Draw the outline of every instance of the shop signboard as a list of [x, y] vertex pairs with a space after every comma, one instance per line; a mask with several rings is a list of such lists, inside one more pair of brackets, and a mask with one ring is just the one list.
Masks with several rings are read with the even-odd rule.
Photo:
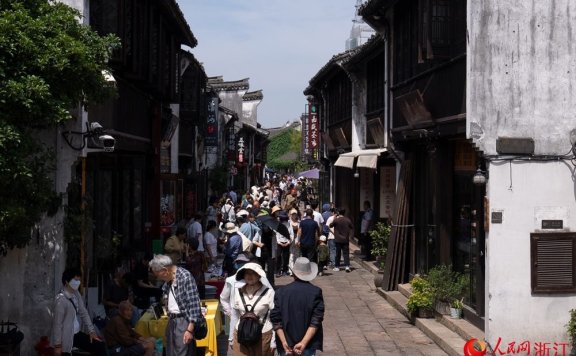
[[218, 146], [218, 122], [217, 118], [218, 112], [218, 97], [212, 97], [208, 99], [207, 122], [206, 130], [207, 130], [205, 138], [205, 147], [211, 147]]

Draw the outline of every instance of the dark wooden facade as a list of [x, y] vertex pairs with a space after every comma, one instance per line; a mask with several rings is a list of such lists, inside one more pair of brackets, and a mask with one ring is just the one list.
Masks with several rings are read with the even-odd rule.
[[[86, 160], [88, 197], [92, 203], [96, 241], [120, 236], [121, 242], [120, 249], [130, 250], [130, 254], [152, 252], [152, 240], [161, 239], [160, 196], [165, 176], [161, 171], [161, 142], [166, 139], [175, 120], [170, 104], [180, 104], [182, 82], [180, 70], [181, 45], [196, 46], [196, 41], [175, 0], [91, 0], [89, 25], [101, 35], [114, 34], [121, 39], [121, 47], [114, 52], [110, 62], [118, 91], [117, 97], [103, 104], [89, 108], [89, 120], [99, 122], [117, 140], [114, 153], [89, 153]], [[192, 142], [189, 112], [196, 110], [197, 115], [192, 118], [194, 124], [200, 122], [203, 105], [195, 109], [189, 106], [199, 106], [202, 100], [197, 95], [206, 84], [202, 84], [201, 66], [197, 62], [191, 66], [197, 71], [190, 78], [197, 99], [187, 103], [185, 116], [181, 126], [180, 146], [183, 153], [189, 153]], [[182, 190], [179, 191], [178, 203], [182, 207]], [[169, 180], [176, 180], [180, 177], [171, 175]], [[181, 207], [178, 216], [183, 217]]]
[[482, 316], [484, 311], [484, 247], [482, 195], [483, 188], [472, 185], [472, 178], [479, 161], [479, 155], [466, 139], [466, 2], [455, 0], [414, 0], [406, 1], [370, 0], [359, 10], [365, 21], [389, 35], [389, 52], [391, 85], [389, 93], [392, 105], [390, 123], [392, 140], [396, 148], [406, 153], [401, 183], [410, 194], [398, 198], [406, 212], [402, 214], [397, 204], [396, 224], [408, 227], [394, 232], [387, 262], [388, 275], [383, 288], [395, 289], [397, 283], [407, 282], [412, 274], [425, 273], [436, 264], [453, 264], [455, 269], [471, 276], [471, 292], [466, 301], [471, 308], [470, 318]]

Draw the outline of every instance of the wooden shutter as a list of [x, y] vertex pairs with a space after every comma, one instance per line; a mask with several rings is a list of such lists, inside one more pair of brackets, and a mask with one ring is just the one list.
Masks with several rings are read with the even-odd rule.
[[576, 233], [570, 232], [563, 232], [559, 233], [531, 233], [531, 283], [532, 293], [571, 293], [576, 292], [575, 271]]

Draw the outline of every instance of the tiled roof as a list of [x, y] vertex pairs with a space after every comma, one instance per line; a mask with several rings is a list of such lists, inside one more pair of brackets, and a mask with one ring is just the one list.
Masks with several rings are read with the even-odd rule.
[[244, 100], [242, 101], [252, 101], [261, 100], [263, 99], [263, 95], [262, 90], [256, 90], [258, 91], [254, 91], [245, 93], [242, 99]]
[[170, 0], [166, 1], [160, 1], [160, 3], [164, 5], [168, 9], [175, 20], [179, 28], [182, 30], [184, 39], [183, 44], [184, 44], [192, 48], [196, 46], [198, 42], [191, 30], [189, 25], [186, 20], [176, 0]]
[[367, 42], [353, 50], [357, 50], [348, 57], [342, 60], [344, 65], [357, 63], [364, 59], [368, 55], [372, 53], [380, 47], [383, 51], [384, 48], [382, 40], [382, 36], [378, 34], [373, 34]]
[[223, 81], [222, 76], [212, 77], [208, 78], [208, 85], [216, 91], [222, 91], [247, 90], [249, 87], [249, 78], [247, 78], [235, 81]]
[[336, 62], [342, 61], [354, 54], [357, 48], [334, 55], [317, 73], [317, 74], [312, 77], [309, 82], [312, 85], [318, 81], [323, 77], [328, 74], [333, 67], [338, 64]]
[[358, 10], [358, 14], [363, 17], [377, 15], [381, 13], [381, 10], [385, 10], [390, 7], [394, 5], [398, 0], [367, 0]]

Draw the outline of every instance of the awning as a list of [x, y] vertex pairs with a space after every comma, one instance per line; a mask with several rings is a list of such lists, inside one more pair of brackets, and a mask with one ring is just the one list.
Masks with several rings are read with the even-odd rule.
[[353, 169], [355, 156], [344, 156], [344, 154], [341, 154], [337, 160], [334, 165], [339, 167], [350, 168], [348, 169]]
[[363, 168], [376, 169], [377, 165], [378, 156], [376, 155], [364, 155], [362, 156], [358, 156], [357, 164], [357, 168]]
[[341, 154], [335, 163], [335, 166], [343, 167], [351, 169], [355, 168], [354, 167], [354, 161], [357, 156], [358, 158], [356, 165], [357, 168], [366, 168], [375, 170], [377, 166], [378, 157], [383, 153], [387, 152], [387, 148], [381, 148], [379, 149], [373, 149], [359, 150]]

